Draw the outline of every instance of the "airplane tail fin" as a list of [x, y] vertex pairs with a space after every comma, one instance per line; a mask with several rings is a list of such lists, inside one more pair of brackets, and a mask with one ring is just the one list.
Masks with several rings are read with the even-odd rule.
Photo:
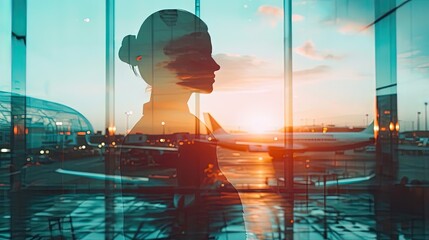
[[372, 122], [367, 128], [362, 131], [364, 133], [368, 133], [373, 134], [374, 132], [374, 121], [372, 121]]
[[204, 113], [204, 118], [207, 125], [209, 125], [210, 129], [215, 136], [223, 134], [223, 135], [228, 134], [220, 125], [209, 113]]

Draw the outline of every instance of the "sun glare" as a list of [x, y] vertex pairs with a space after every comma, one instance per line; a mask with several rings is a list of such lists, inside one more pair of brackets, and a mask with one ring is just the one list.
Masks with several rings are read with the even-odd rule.
[[246, 127], [249, 132], [256, 133], [262, 133], [274, 130], [276, 125], [274, 121], [267, 116], [259, 115], [248, 117], [246, 122], [247, 124], [247, 126]]

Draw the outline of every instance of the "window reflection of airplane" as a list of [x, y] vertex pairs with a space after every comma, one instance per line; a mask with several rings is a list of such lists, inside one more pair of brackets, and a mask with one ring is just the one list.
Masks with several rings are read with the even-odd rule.
[[[170, 151], [177, 152], [178, 150], [178, 148], [173, 146], [152, 146], [125, 144], [121, 145], [114, 146], [116, 147], [114, 148], [128, 149], [134, 149], [149, 150], [166, 151]], [[86, 144], [89, 146], [97, 148], [97, 147], [100, 148], [104, 147], [104, 142], [103, 145], [96, 143], [91, 142], [90, 137], [91, 136], [87, 135], [85, 137]]]
[[[373, 142], [373, 123], [368, 128], [360, 132], [346, 133], [298, 133], [294, 134], [294, 138], [293, 151], [303, 152], [306, 151], [334, 151], [350, 149], [365, 146]], [[228, 134], [209, 114], [205, 114], [205, 116], [212, 127], [214, 136], [219, 146], [235, 150], [240, 150], [252, 152], [267, 152], [273, 157], [277, 157], [280, 153], [284, 152], [283, 133], [261, 135], [249, 134]], [[61, 174], [78, 176], [87, 178], [112, 181], [118, 183], [134, 184], [141, 186], [152, 186], [151, 181], [160, 180], [170, 178], [174, 178], [177, 176], [157, 175], [141, 176], [109, 175], [101, 173], [78, 171], [74, 171], [60, 168], [55, 171]], [[149, 146], [135, 145], [116, 145], [114, 149], [137, 149], [145, 151], [151, 151], [179, 153], [178, 147]], [[374, 177], [373, 175], [349, 179], [336, 180], [335, 184], [348, 184], [356, 182], [366, 181]], [[90, 142], [87, 137], [87, 144], [94, 147], [98, 145]], [[315, 183], [316, 187], [323, 183]], [[331, 185], [328, 181], [325, 185]]]
[[[118, 183], [131, 183], [139, 185], [149, 184], [147, 183], [152, 179], [164, 179], [174, 177], [172, 176], [163, 176], [159, 175], [157, 176], [139, 177], [115, 175], [109, 175], [101, 173], [88, 172], [80, 171], [75, 171], [59, 168], [55, 172], [62, 174], [71, 175], [100, 180], [107, 180], [112, 181]], [[118, 145], [111, 147], [114, 149], [121, 149], [121, 151], [132, 150], [152, 151], [156, 151], [161, 153], [168, 152], [174, 152], [178, 153], [178, 147], [157, 146], [153, 146], [133, 145], [121, 144], [123, 145]], [[106, 147], [99, 144], [90, 142], [89, 136], [86, 136], [86, 143], [88, 146], [95, 147], [103, 148]]]
[[[92, 179], [112, 181], [118, 183], [134, 184], [141, 186], [154, 186], [161, 183], [158, 181], [177, 178], [177, 171], [167, 171], [179, 168], [178, 164], [180, 152], [179, 146], [188, 145], [192, 142], [197, 142], [212, 144], [208, 140], [195, 140], [192, 135], [180, 133], [169, 135], [172, 139], [167, 138], [167, 141], [172, 140], [179, 140], [170, 146], [154, 145], [139, 145], [140, 143], [133, 141], [126, 140], [123, 144], [104, 146], [100, 149], [116, 152], [114, 154], [117, 158], [117, 153], [121, 154], [120, 160], [122, 175], [106, 174], [93, 172], [77, 171], [61, 168], [56, 169], [56, 172], [61, 174], [78, 176]], [[215, 189], [229, 188], [229, 184], [224, 183], [222, 178], [218, 178], [219, 181], [213, 181], [212, 187]], [[161, 172], [150, 172], [150, 166], [166, 170]], [[98, 147], [101, 145], [90, 142], [89, 137], [87, 137], [87, 146]], [[141, 172], [137, 170], [142, 166], [146, 166], [149, 171]], [[152, 162], [146, 159], [150, 154]], [[184, 136], [189, 138], [184, 139], [179, 139]], [[130, 159], [135, 160], [131, 165]], [[128, 139], [132, 138], [129, 134]], [[139, 138], [141, 134], [136, 136]]]
[[271, 157], [276, 158], [280, 158], [286, 150], [291, 150], [295, 152], [320, 151], [342, 151], [366, 146], [374, 142], [374, 138], [373, 123], [361, 132], [343, 132], [321, 133], [305, 133], [299, 132], [293, 133], [293, 142], [292, 149], [287, 149], [284, 142], [285, 134], [281, 132], [266, 134], [228, 134], [213, 117], [208, 113], [204, 113], [204, 115], [206, 122], [211, 128], [213, 134], [216, 139], [219, 146], [235, 150], [254, 152], [268, 152]]

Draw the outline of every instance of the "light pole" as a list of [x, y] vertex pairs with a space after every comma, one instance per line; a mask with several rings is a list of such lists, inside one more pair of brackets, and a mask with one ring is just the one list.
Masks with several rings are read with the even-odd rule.
[[165, 134], [165, 123], [166, 122], [162, 121], [161, 124], [163, 128], [163, 137]]
[[425, 131], [429, 130], [427, 128], [427, 108], [428, 102], [423, 103], [425, 104]]
[[129, 116], [133, 114], [133, 112], [131, 111], [127, 111], [126, 113], [125, 111], [126, 117], [126, 134], [130, 133], [129, 132]]
[[420, 116], [421, 112], [417, 112], [417, 131], [421, 130], [420, 129]]

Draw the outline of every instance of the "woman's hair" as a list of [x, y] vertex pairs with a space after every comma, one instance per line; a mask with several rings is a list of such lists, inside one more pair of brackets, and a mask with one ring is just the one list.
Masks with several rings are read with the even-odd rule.
[[150, 85], [152, 85], [153, 79], [153, 75], [152, 71], [155, 64], [159, 63], [153, 59], [169, 54], [166, 51], [166, 46], [174, 40], [189, 34], [196, 33], [207, 32], [207, 26], [203, 21], [193, 14], [183, 10], [170, 9], [166, 10], [161, 10], [150, 15], [143, 23], [136, 38], [135, 34], [124, 37], [120, 50], [119, 48], [119, 58], [124, 62], [129, 64], [135, 73], [134, 67], [138, 66], [144, 80]]

